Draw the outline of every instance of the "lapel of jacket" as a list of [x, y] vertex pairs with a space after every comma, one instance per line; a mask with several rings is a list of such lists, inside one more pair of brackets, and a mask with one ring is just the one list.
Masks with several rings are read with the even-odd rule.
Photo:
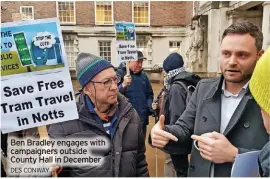
[[220, 131], [221, 117], [221, 86], [223, 81], [223, 77], [221, 76], [214, 84], [214, 86], [209, 87], [211, 88], [206, 97], [205, 104], [205, 108], [207, 108], [209, 112], [213, 117], [216, 121], [216, 124], [218, 124], [216, 127], [216, 131], [218, 132]]
[[226, 136], [233, 128], [237, 123], [241, 117], [247, 105], [248, 101], [252, 99], [253, 98], [249, 90], [249, 88], [247, 88], [247, 91], [240, 102], [238, 106], [235, 110], [225, 130], [223, 134], [224, 135]]

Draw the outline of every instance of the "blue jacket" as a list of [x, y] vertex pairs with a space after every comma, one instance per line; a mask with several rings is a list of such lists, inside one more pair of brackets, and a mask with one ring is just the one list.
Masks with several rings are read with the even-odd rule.
[[138, 73], [134, 74], [131, 70], [130, 73], [132, 80], [131, 85], [125, 88], [122, 87], [122, 85], [123, 79], [126, 73], [126, 69], [125, 64], [122, 63], [117, 70], [117, 76], [121, 78], [121, 82], [119, 84], [119, 90], [129, 101], [135, 109], [140, 117], [142, 122], [143, 126], [145, 126], [149, 124], [149, 115], [153, 114], [152, 104], [154, 95], [153, 92], [150, 82], [146, 74], [142, 71]]

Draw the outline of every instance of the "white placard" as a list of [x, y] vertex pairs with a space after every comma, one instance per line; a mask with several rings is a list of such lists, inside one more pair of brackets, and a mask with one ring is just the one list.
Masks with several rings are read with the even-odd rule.
[[66, 56], [64, 49], [63, 40], [58, 19], [54, 18], [50, 19], [46, 19], [30, 21], [6, 23], [2, 24], [1, 31], [1, 45], [2, 49], [1, 54], [1, 126], [2, 133], [6, 133], [56, 123], [76, 119], [78, 119], [78, 114]]
[[117, 50], [118, 61], [124, 62], [125, 61], [136, 61], [137, 59], [137, 53], [136, 42], [134, 41], [117, 41], [117, 42], [116, 46]]

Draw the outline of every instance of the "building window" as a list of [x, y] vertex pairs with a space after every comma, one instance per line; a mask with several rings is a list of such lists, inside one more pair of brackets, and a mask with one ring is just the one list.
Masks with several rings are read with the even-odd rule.
[[139, 49], [143, 49], [147, 47], [147, 41], [145, 41], [139, 40], [141, 41], [137, 41], [137, 48]]
[[147, 41], [141, 40], [137, 40], [136, 44], [137, 42], [137, 49], [142, 52], [144, 57], [147, 59], [148, 59], [148, 54]]
[[136, 42], [137, 46], [137, 49], [142, 52], [145, 58], [146, 58], [146, 62], [143, 63], [143, 67], [148, 68], [146, 67], [151, 67], [152, 63], [152, 53], [150, 47], [151, 44], [148, 37], [140, 36], [136, 36], [138, 37]]
[[176, 52], [180, 52], [180, 46], [181, 42], [179, 41], [170, 41], [169, 44], [169, 52], [171, 53]]
[[142, 1], [140, 2], [133, 2], [133, 22], [136, 24], [149, 24], [150, 20], [149, 22], [150, 6], [150, 1]]
[[20, 13], [22, 16], [22, 20], [34, 20], [34, 7], [32, 6], [20, 6]]
[[79, 52], [78, 51], [78, 41], [76, 40], [76, 36], [72, 35], [63, 35], [65, 50], [66, 52], [69, 65], [70, 68], [75, 68], [75, 64], [76, 60], [77, 57]]
[[96, 25], [112, 25], [113, 23], [113, 2], [102, 2], [96, 1], [95, 4], [95, 21]]
[[57, 10], [58, 17], [60, 21], [60, 23], [65, 24], [73, 24], [77, 23], [75, 21], [75, 2], [73, 1], [59, 1], [58, 3], [57, 1], [58, 12]]
[[149, 57], [148, 56], [147, 43], [147, 41], [141, 40], [137, 40], [136, 45], [137, 43], [137, 49], [142, 52], [145, 58]]
[[102, 57], [110, 62], [111, 62], [111, 41], [99, 41], [99, 45], [100, 55]]

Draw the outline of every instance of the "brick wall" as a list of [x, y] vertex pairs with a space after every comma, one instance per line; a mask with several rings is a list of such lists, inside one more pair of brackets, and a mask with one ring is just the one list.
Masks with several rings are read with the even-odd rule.
[[[191, 22], [192, 17], [193, 13], [193, 2], [192, 1], [188, 3], [186, 3], [186, 24], [190, 24]], [[194, 6], [196, 6], [196, 2], [195, 1]]]
[[95, 25], [95, 5], [94, 1], [76, 1], [76, 24], [79, 25]]
[[41, 1], [37, 2], [33, 1], [2, 1], [0, 6], [4, 6], [8, 8], [5, 10], [1, 10], [1, 22], [11, 22], [12, 20], [12, 13], [20, 13], [20, 6], [33, 6], [34, 8], [34, 17], [35, 19], [50, 18], [55, 17], [57, 16], [56, 11], [56, 6], [55, 2], [47, 1], [43, 2]]
[[132, 20], [132, 2], [115, 1], [114, 4], [114, 20], [117, 21], [124, 21], [131, 22]]
[[152, 27], [153, 26], [160, 26], [164, 25], [171, 26], [179, 26], [177, 25], [183, 26], [187, 24], [187, 19], [189, 18], [190, 14], [189, 10], [186, 8], [189, 7], [190, 9], [190, 3], [191, 5], [191, 16], [192, 14], [192, 2], [187, 2], [175, 1], [167, 2], [161, 1], [159, 2], [150, 2], [151, 6], [150, 8], [151, 14], [150, 18]]
[[[192, 18], [192, 2], [170, 1], [159, 1], [161, 2], [154, 1], [150, 1], [150, 20], [151, 26], [184, 26], [190, 23], [190, 19]], [[34, 6], [34, 15], [35, 19], [57, 17], [56, 8], [56, 3], [52, 1], [44, 1], [46, 2], [38, 1], [21, 1], [4, 1], [0, 4], [7, 7], [7, 9], [1, 12], [2, 22], [7, 22], [12, 21], [12, 13], [20, 13], [20, 6]], [[95, 25], [95, 5], [94, 1], [76, 1], [76, 25]], [[132, 2], [118, 1], [114, 1], [114, 21], [132, 21]]]

